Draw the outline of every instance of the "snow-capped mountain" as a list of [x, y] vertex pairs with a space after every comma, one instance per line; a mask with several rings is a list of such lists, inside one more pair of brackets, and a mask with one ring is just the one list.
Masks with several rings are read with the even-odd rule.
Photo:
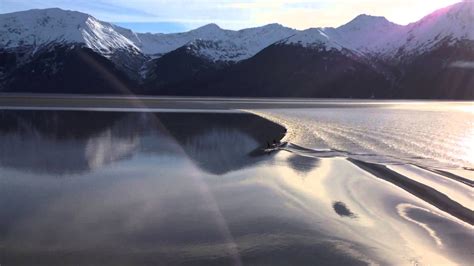
[[117, 27], [118, 31], [131, 40], [144, 54], [160, 56], [183, 46], [187, 46], [195, 53], [213, 61], [238, 61], [249, 58], [264, 48], [297, 32], [295, 30], [284, 27], [278, 24], [272, 24], [261, 27], [247, 29], [236, 31], [222, 29], [215, 24], [209, 24], [196, 29], [184, 33], [166, 34], [136, 33], [129, 30]]
[[396, 39], [391, 37], [391, 41], [398, 44], [400, 49], [402, 47], [404, 52], [409, 54], [416, 53], [423, 53], [437, 46], [441, 43], [447, 42], [448, 44], [452, 45], [460, 41], [474, 41], [474, 1], [469, 0], [439, 10], [423, 18], [419, 21], [406, 26], [405, 31]]
[[108, 56], [117, 51], [122, 50], [137, 54], [140, 50], [135, 46], [133, 42], [114, 30], [113, 25], [100, 21], [89, 15], [83, 13], [72, 11], [67, 11], [56, 8], [51, 9], [34, 10], [18, 12], [0, 15], [0, 48], [13, 48], [29, 46], [36, 48], [46, 45], [53, 44], [83, 44], [87, 47], [103, 55]]
[[204, 28], [212, 27], [212, 32], [216, 35], [213, 37], [208, 37], [208, 34], [198, 34], [204, 37], [197, 38], [186, 45], [197, 54], [202, 55], [215, 61], [240, 61], [251, 57], [260, 51], [272, 44], [296, 33], [298, 31], [276, 24], [271, 24], [264, 26], [255, 28], [251, 28], [238, 31], [222, 30], [215, 23], [196, 30], [201, 30]]
[[39, 10], [31, 10], [0, 15], [0, 48], [14, 48], [24, 46], [31, 46], [38, 47], [52, 43], [83, 44], [97, 52], [107, 56], [119, 50], [126, 50], [136, 53], [140, 52], [153, 57], [160, 56], [183, 46], [188, 45], [195, 53], [214, 61], [238, 61], [249, 58], [264, 48], [295, 33], [295, 30], [276, 24], [271, 24], [266, 26], [235, 31], [222, 29], [215, 24], [209, 24], [188, 32], [172, 34], [166, 34], [136, 33], [132, 31], [97, 19], [87, 14], [73, 11], [67, 11], [56, 8]]
[[378, 55], [387, 58], [402, 57], [429, 52], [432, 49], [446, 43], [451, 44], [461, 41], [474, 41], [474, 1], [465, 1], [436, 11], [426, 16], [417, 22], [402, 26], [391, 23], [382, 17], [360, 16], [347, 24], [337, 28], [337, 32], [352, 48]]
[[299, 31], [276, 24], [236, 31], [221, 29], [217, 24], [209, 24], [188, 32], [169, 34], [136, 33], [130, 30], [96, 19], [88, 14], [72, 11], [67, 11], [55, 8], [49, 9], [24, 11], [0, 15], [0, 48], [12, 48], [24, 46], [39, 46], [54, 43], [81, 43], [97, 52], [107, 56], [118, 50], [125, 50], [154, 57], [163, 55], [183, 46], [188, 46], [195, 54], [214, 61], [238, 61], [249, 58], [273, 43], [299, 44], [308, 47], [321, 47], [350, 50], [365, 53], [394, 56], [402, 47], [405, 52], [414, 52], [433, 47], [441, 40], [455, 41], [462, 39], [474, 40], [474, 27], [468, 27], [474, 20], [474, 1], [465, 1], [437, 11], [427, 16], [418, 22], [403, 26], [392, 23], [385, 18], [367, 15], [360, 15], [348, 23], [337, 28], [315, 28]]
[[81, 93], [140, 93], [185, 95], [274, 96], [351, 97], [399, 97], [474, 98], [474, 67], [474, 1], [468, 0], [436, 11], [417, 22], [404, 26], [395, 24], [382, 17], [361, 14], [346, 24], [336, 28], [313, 28], [305, 30], [295, 30], [276, 24], [236, 31], [223, 29], [213, 23], [187, 32], [168, 34], [138, 33], [97, 19], [88, 14], [58, 9], [31, 10], [0, 15], [0, 91], [27, 91]]
[[348, 23], [337, 28], [314, 28], [302, 31], [281, 42], [287, 44], [298, 44], [307, 47], [315, 47], [340, 50], [345, 49], [361, 53], [376, 53], [381, 43], [385, 43], [385, 47], [392, 45], [384, 39], [390, 36], [395, 35], [402, 31], [403, 27], [388, 21], [386, 18], [366, 15], [360, 15]]
[[418, 54], [426, 52], [442, 43], [447, 42], [451, 44], [465, 40], [474, 41], [474, 1], [465, 1], [436, 11], [423, 18], [419, 21], [405, 26], [398, 25], [389, 21], [385, 17], [381, 17], [366, 15], [360, 15], [348, 23], [337, 28], [315, 28], [299, 32], [282, 43], [291, 44], [300, 44], [307, 47], [319, 47], [324, 46], [330, 49], [334, 48], [339, 50], [343, 48], [350, 50], [379, 56], [388, 58], [389, 57], [408, 55], [416, 53]]

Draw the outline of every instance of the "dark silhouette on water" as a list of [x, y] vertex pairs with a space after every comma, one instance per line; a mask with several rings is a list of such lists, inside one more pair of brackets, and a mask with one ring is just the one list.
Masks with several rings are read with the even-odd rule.
[[356, 218], [357, 216], [347, 207], [345, 203], [338, 201], [333, 203], [333, 208], [336, 213], [340, 216], [343, 217]]
[[271, 144], [267, 140], [266, 144], [267, 142], [267, 150], [274, 150], [281, 147], [285, 146], [288, 143], [286, 142], [281, 142], [280, 140], [276, 140], [274, 138]]

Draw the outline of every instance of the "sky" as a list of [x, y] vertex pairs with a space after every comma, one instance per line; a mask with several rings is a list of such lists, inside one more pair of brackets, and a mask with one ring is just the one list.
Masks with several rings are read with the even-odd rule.
[[191, 0], [184, 1], [174, 0], [25, 0], [0, 0], [0, 13], [6, 13], [31, 9], [56, 7], [88, 13], [101, 20], [114, 23], [131, 29], [138, 32], [161, 32], [165, 33], [186, 31], [210, 23], [217, 23], [221, 28], [237, 30], [244, 28], [260, 26], [272, 23], [278, 23], [292, 28], [303, 29], [314, 27], [336, 27], [344, 24], [360, 14], [384, 16], [391, 21], [403, 25], [416, 21], [435, 10], [461, 1], [459, 0], [311, 0], [239, 0], [235, 1], [219, 0], [203, 0], [199, 1]]

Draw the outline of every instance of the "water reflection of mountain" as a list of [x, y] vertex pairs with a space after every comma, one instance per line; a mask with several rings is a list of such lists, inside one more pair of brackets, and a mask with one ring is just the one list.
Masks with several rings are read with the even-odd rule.
[[284, 136], [285, 132], [284, 128], [274, 123], [254, 115], [241, 113], [231, 114], [174, 114], [166, 113], [164, 114], [159, 114], [159, 119], [163, 124], [169, 133], [180, 145], [185, 153], [198, 167], [207, 172], [214, 174], [223, 174], [229, 171], [240, 169], [250, 165], [259, 161], [260, 156], [256, 156], [254, 152], [265, 147], [267, 142], [271, 142], [275, 139], [280, 139]]
[[118, 160], [122, 160], [138, 154], [167, 155], [184, 154], [203, 170], [210, 173], [219, 174], [242, 168], [256, 161], [250, 158], [250, 153], [262, 146], [268, 141], [282, 137], [285, 129], [273, 123], [250, 114], [170, 113], [143, 113], [64, 111], [0, 111], [0, 165], [4, 167], [41, 173], [59, 175], [80, 173], [96, 169]]

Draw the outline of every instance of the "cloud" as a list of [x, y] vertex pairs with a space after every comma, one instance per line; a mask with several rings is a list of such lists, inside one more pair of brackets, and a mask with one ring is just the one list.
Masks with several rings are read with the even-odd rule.
[[456, 61], [452, 63], [451, 63], [449, 67], [454, 68], [461, 68], [474, 69], [474, 61]]

